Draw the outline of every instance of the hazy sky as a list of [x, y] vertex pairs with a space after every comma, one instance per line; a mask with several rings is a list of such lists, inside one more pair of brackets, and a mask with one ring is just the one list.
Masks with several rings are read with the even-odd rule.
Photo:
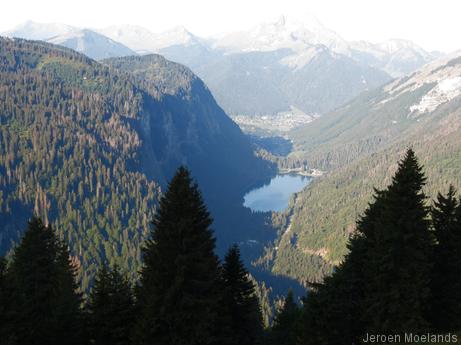
[[461, 48], [461, 0], [275, 0], [96, 0], [1, 0], [0, 11], [0, 32], [11, 28], [28, 19], [40, 22], [61, 22], [73, 25], [99, 28], [114, 24], [135, 24], [143, 26], [155, 32], [163, 31], [177, 25], [183, 25], [192, 32], [200, 36], [208, 36], [217, 33], [249, 28], [262, 21], [274, 19], [282, 14], [303, 13], [312, 13], [327, 27], [334, 30], [347, 40], [363, 39], [374, 42], [391, 38], [402, 38], [411, 39], [426, 49], [450, 52]]

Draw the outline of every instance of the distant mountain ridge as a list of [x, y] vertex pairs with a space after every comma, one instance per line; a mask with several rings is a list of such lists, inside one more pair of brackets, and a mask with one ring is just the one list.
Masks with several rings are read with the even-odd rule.
[[[60, 24], [41, 24], [30, 22], [4, 33], [9, 36], [43, 39], [75, 49], [95, 59], [138, 54], [158, 53], [172, 60], [188, 66], [205, 81], [226, 112], [235, 115], [270, 115], [290, 110], [293, 106], [311, 115], [330, 111], [342, 105], [362, 92], [380, 86], [394, 77], [410, 73], [441, 55], [427, 52], [410, 41], [400, 40], [391, 40], [377, 44], [365, 42], [349, 42], [333, 31], [325, 27], [318, 19], [311, 15], [283, 16], [275, 20], [263, 23], [247, 31], [237, 32], [204, 39], [196, 36], [183, 27], [179, 26], [161, 33], [153, 33], [142, 27], [131, 25], [117, 25], [92, 31], [92, 35], [87, 38], [81, 34], [81, 30]], [[89, 40], [98, 34], [108, 37], [106, 43], [99, 37], [98, 50]], [[54, 29], [56, 38], [47, 37]], [[115, 46], [115, 42], [119, 42], [121, 46]]]
[[80, 29], [66, 24], [58, 23], [39, 23], [30, 20], [20, 24], [9, 30], [2, 33], [3, 36], [10, 37], [15, 37], [33, 40], [41, 40], [45, 41], [53, 37], [67, 34], [81, 30]]
[[15, 37], [32, 40], [40, 40], [59, 45], [69, 48], [86, 55], [92, 59], [99, 60], [112, 57], [116, 57], [132, 55], [136, 55], [137, 53], [124, 45], [105, 36], [93, 30], [87, 29], [83, 29], [59, 23], [38, 23], [31, 21], [27, 21], [6, 32], [1, 34], [7, 37]]
[[86, 29], [81, 29], [83, 30], [74, 31], [47, 39], [47, 42], [54, 44], [61, 45], [84, 54], [96, 60], [106, 59], [106, 58], [136, 55], [137, 53], [129, 48], [111, 39], [96, 32]]
[[144, 28], [132, 25], [117, 25], [97, 30], [96, 31], [135, 50], [138, 54], [153, 53], [159, 53], [161, 49], [173, 46], [182, 45], [186, 46], [196, 44], [203, 44], [205, 41], [192, 34], [184, 26], [176, 26], [170, 30], [155, 34]]

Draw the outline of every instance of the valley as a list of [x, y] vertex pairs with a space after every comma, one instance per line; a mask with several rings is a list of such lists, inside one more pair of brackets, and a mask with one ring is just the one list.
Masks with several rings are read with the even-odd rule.
[[[318, 169], [328, 173], [313, 180], [308, 187], [299, 193], [296, 199], [278, 220], [282, 234], [265, 256], [265, 261], [270, 262], [273, 272], [299, 279], [308, 279], [315, 281], [320, 278], [318, 272], [330, 272], [347, 254], [347, 242], [356, 229], [355, 224], [371, 201], [374, 188], [381, 189], [391, 182], [390, 178], [397, 167], [395, 163], [408, 147], [412, 147], [419, 156], [430, 181], [423, 189], [428, 196], [427, 205], [431, 205], [439, 191], [447, 191], [450, 184], [457, 189], [461, 188], [461, 177], [459, 173], [461, 165], [460, 105], [459, 88], [455, 82], [461, 74], [460, 59], [455, 57], [443, 59], [428, 65], [410, 76], [398, 79], [376, 90], [364, 94], [343, 107], [325, 115], [308, 125], [294, 130], [287, 135], [293, 140], [293, 150], [286, 159], [303, 171], [306, 167], [296, 162], [303, 161], [308, 162], [307, 169]], [[445, 87], [450, 80], [450, 88]], [[308, 267], [316, 266], [315, 271]]]
[[239, 125], [243, 132], [260, 136], [265, 136], [286, 135], [289, 131], [307, 124], [319, 117], [319, 114], [308, 115], [296, 109], [293, 109], [289, 112], [282, 112], [275, 115], [255, 115], [251, 116], [247, 115], [234, 115], [230, 117]]

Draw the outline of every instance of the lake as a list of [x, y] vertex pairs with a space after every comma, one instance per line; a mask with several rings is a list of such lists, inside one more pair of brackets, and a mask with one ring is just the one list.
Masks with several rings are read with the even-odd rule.
[[271, 179], [270, 183], [261, 187], [254, 189], [246, 194], [244, 197], [244, 206], [249, 208], [254, 211], [284, 211], [288, 206], [291, 195], [300, 191], [310, 182], [311, 177], [293, 174], [280, 174]]

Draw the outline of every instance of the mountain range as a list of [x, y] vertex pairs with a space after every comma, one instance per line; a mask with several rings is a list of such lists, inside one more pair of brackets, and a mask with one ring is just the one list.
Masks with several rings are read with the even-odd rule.
[[153, 33], [142, 27], [130, 25], [113, 26], [101, 29], [82, 29], [60, 24], [43, 24], [28, 22], [2, 34], [7, 36], [44, 40], [74, 49], [95, 59], [139, 54], [158, 53], [173, 61], [186, 65], [203, 79], [226, 112], [233, 115], [271, 115], [297, 108], [309, 115], [325, 113], [342, 105], [363, 92], [381, 85], [395, 77], [410, 73], [441, 55], [436, 52], [427, 52], [412, 42], [403, 40], [391, 40], [376, 44], [365, 42], [349, 42], [333, 31], [327, 28], [313, 16], [308, 15], [299, 17], [282, 16], [274, 21], [263, 23], [247, 31], [237, 32], [206, 38], [199, 37], [180, 26], [161, 33]]

